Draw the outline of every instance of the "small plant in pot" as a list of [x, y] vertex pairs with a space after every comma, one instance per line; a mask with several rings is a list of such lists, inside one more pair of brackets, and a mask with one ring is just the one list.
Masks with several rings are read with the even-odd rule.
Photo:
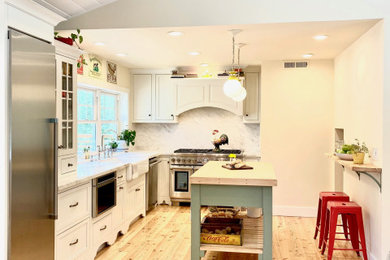
[[110, 147], [113, 151], [116, 151], [118, 147], [118, 142], [114, 141], [113, 141], [109, 143]]
[[351, 149], [353, 157], [353, 162], [356, 164], [363, 164], [364, 162], [365, 153], [367, 153], [369, 152], [365, 142], [362, 142], [362, 145], [358, 139], [355, 139], [355, 144], [353, 144], [351, 145]]
[[133, 147], [135, 145], [136, 131], [134, 130], [130, 130], [126, 129], [121, 132], [122, 133], [118, 136], [119, 138], [119, 140], [121, 140], [125, 141], [127, 148], [130, 146], [130, 143]]

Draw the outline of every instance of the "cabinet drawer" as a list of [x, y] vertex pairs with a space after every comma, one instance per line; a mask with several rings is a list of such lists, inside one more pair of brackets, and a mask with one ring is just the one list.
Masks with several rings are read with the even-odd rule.
[[66, 157], [60, 158], [59, 167], [59, 173], [62, 175], [70, 172], [78, 170], [77, 169], [77, 156], [73, 156], [69, 157]]
[[93, 224], [93, 235], [94, 247], [98, 246], [102, 243], [107, 241], [112, 228], [112, 215], [111, 213], [109, 214]]
[[89, 246], [88, 227], [89, 224], [88, 219], [57, 236], [56, 246], [56, 250], [57, 260], [65, 260], [78, 259], [83, 253], [87, 251]]
[[90, 183], [70, 190], [63, 193], [59, 194], [58, 199], [58, 212], [57, 231], [61, 232], [63, 230], [82, 220], [83, 218], [88, 217], [91, 213], [91, 192]]
[[125, 168], [117, 171], [116, 179], [117, 177], [117, 184], [123, 183], [125, 181], [126, 177], [127, 167]]

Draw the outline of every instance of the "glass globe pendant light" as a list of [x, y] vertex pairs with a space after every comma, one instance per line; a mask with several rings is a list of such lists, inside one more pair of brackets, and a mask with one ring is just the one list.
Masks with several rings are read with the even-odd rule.
[[229, 72], [229, 75], [230, 73], [228, 80], [224, 83], [223, 90], [225, 95], [232, 98], [233, 97], [239, 94], [242, 88], [241, 84], [237, 76], [235, 71]]
[[[239, 91], [234, 93], [231, 97], [234, 101], [238, 102], [243, 101], [246, 97], [247, 93], [246, 89], [242, 86], [240, 85]], [[238, 75], [240, 72], [240, 51], [241, 47], [245, 46], [247, 44], [242, 43], [238, 43], [237, 45], [238, 47], [237, 59], [238, 71]]]

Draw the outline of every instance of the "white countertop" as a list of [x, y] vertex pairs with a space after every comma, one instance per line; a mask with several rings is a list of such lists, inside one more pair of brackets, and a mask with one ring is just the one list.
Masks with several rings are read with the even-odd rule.
[[82, 160], [78, 163], [77, 170], [77, 174], [74, 178], [68, 179], [58, 184], [58, 191], [61, 192], [73, 187], [81, 185], [87, 183], [93, 179], [100, 176], [112, 171], [127, 167], [130, 164], [134, 164], [148, 159], [160, 155], [156, 152], [146, 151], [136, 151], [134, 152], [122, 152], [114, 153], [113, 158], [105, 159], [99, 161], [95, 161], [91, 162], [87, 160]]
[[221, 167], [226, 164], [226, 162], [214, 161], [209, 161], [197, 171], [190, 177], [191, 184], [223, 185], [255, 186], [277, 186], [277, 181], [275, 173], [273, 167], [270, 163], [260, 162], [246, 162], [246, 165], [253, 167], [253, 169], [243, 170], [231, 170]]

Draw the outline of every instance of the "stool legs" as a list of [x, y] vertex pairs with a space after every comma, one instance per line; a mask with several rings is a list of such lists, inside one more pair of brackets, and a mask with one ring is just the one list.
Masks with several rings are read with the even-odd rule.
[[[332, 258], [334, 245], [336, 232], [338, 214], [333, 213], [335, 212], [330, 212], [330, 219], [329, 223], [330, 227], [328, 228], [329, 230], [329, 235], [328, 254], [328, 260], [331, 260]], [[325, 243], [326, 243], [326, 238], [324, 239]], [[326, 244], [324, 244], [324, 248], [325, 246]]]
[[345, 239], [348, 239], [348, 229], [347, 220], [347, 216], [343, 214], [342, 217], [342, 222], [343, 228]]
[[363, 258], [366, 260], [368, 260], [366, 246], [365, 235], [363, 221], [362, 217], [362, 213], [361, 213], [356, 216], [358, 229], [359, 231], [360, 236], [360, 240], [363, 251]]
[[324, 225], [325, 226], [324, 239], [323, 243], [322, 248], [321, 254], [323, 255], [326, 249], [326, 246], [329, 233], [329, 223], [330, 215], [330, 211], [327, 210], [326, 213], [326, 218], [324, 222], [325, 222]]
[[317, 237], [320, 225], [320, 220], [321, 210], [321, 206], [322, 204], [321, 199], [319, 199], [318, 206], [317, 216], [316, 225], [314, 237], [315, 240], [316, 238]]
[[320, 230], [320, 234], [318, 248], [320, 249], [323, 243], [324, 237], [325, 225], [323, 225], [323, 221], [324, 223], [326, 220], [326, 214], [327, 210], [326, 209], [326, 204], [324, 208], [324, 206], [321, 202], [321, 208], [322, 208], [321, 212], [321, 216], [320, 220], [321, 218]]
[[[348, 214], [347, 219], [348, 217], [348, 222], [350, 233], [351, 243], [352, 245], [355, 250], [359, 250], [359, 245], [358, 228], [356, 218], [356, 216], [354, 215]], [[360, 256], [360, 252], [358, 251], [356, 251], [357, 255]]]

